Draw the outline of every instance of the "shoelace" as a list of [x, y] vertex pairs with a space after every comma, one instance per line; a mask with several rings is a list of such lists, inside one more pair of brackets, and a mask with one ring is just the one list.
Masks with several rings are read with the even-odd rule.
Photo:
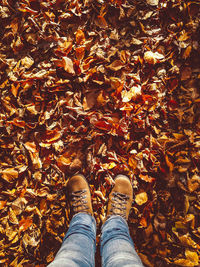
[[[119, 215], [125, 219], [126, 221], [126, 208], [127, 200], [129, 200], [129, 197], [125, 194], [124, 194], [117, 192], [113, 192], [112, 204], [110, 205], [112, 206], [110, 212], [111, 210], [112, 215]], [[115, 211], [116, 209], [120, 211], [119, 212]]]
[[89, 206], [87, 204], [87, 200], [83, 200], [86, 198], [86, 194], [84, 194], [88, 191], [85, 189], [83, 190], [76, 191], [72, 193], [71, 194], [71, 202], [72, 202], [71, 206], [74, 213], [79, 212], [87, 212], [89, 208]]

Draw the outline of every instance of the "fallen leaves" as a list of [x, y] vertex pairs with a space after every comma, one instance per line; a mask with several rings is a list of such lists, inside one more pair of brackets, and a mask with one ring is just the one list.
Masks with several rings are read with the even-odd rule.
[[86, 177], [90, 184], [97, 227], [101, 226], [106, 214], [106, 202], [116, 174], [125, 173], [130, 177], [135, 194], [130, 216], [130, 231], [144, 263], [148, 266], [198, 266], [200, 234], [199, 215], [200, 208], [199, 195], [200, 186], [199, 171], [200, 162], [199, 83], [200, 74], [199, 63], [199, 1], [167, 1], [150, 0], [142, 1], [119, 0], [99, 1], [18, 1], [3, 1], [0, 6], [1, 37], [0, 66], [0, 86], [1, 90], [0, 119], [0, 209], [1, 213], [0, 226], [1, 241], [0, 262], [3, 266], [46, 265], [52, 260], [61, 243], [69, 223], [65, 200], [66, 184], [69, 176], [81, 171]]

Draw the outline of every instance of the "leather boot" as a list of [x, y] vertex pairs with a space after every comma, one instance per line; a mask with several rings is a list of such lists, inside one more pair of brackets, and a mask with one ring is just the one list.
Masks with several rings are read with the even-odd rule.
[[92, 206], [90, 189], [86, 179], [83, 175], [79, 174], [72, 176], [69, 180], [67, 184], [67, 199], [70, 209], [70, 217], [71, 217], [76, 214], [81, 212], [86, 213], [93, 215], [93, 211]]
[[131, 183], [128, 177], [124, 175], [121, 174], [116, 176], [115, 180], [115, 184], [109, 196], [108, 204], [107, 209], [107, 215], [106, 219], [113, 215], [119, 215], [122, 217], [126, 220], [128, 220], [128, 218], [132, 203], [133, 199], [133, 191]]

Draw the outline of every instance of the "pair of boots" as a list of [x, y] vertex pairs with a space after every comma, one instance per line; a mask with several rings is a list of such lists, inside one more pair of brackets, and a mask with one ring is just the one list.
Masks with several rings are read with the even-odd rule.
[[[128, 220], [129, 213], [131, 208], [133, 197], [133, 191], [131, 183], [128, 177], [120, 174], [116, 176], [115, 180], [115, 184], [109, 196], [106, 219], [113, 215], [118, 215], [122, 217], [126, 220]], [[93, 211], [91, 199], [90, 189], [88, 184], [84, 176], [80, 174], [77, 174], [70, 178], [67, 185], [67, 198], [70, 208], [70, 215], [72, 216], [76, 214], [81, 212], [91, 214], [93, 217]]]

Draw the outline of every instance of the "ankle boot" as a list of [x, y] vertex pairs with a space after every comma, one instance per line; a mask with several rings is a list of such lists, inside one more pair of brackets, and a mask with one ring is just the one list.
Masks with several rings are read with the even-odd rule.
[[109, 196], [107, 211], [107, 215], [106, 219], [113, 215], [118, 215], [122, 217], [126, 220], [128, 220], [128, 218], [132, 203], [133, 199], [133, 191], [131, 183], [128, 177], [120, 174], [116, 176], [115, 180], [115, 184]]
[[70, 217], [71, 217], [76, 214], [81, 212], [86, 213], [93, 215], [93, 211], [92, 207], [90, 189], [88, 184], [87, 181], [83, 175], [79, 174], [77, 174], [70, 178], [67, 184], [67, 199], [70, 209]]

